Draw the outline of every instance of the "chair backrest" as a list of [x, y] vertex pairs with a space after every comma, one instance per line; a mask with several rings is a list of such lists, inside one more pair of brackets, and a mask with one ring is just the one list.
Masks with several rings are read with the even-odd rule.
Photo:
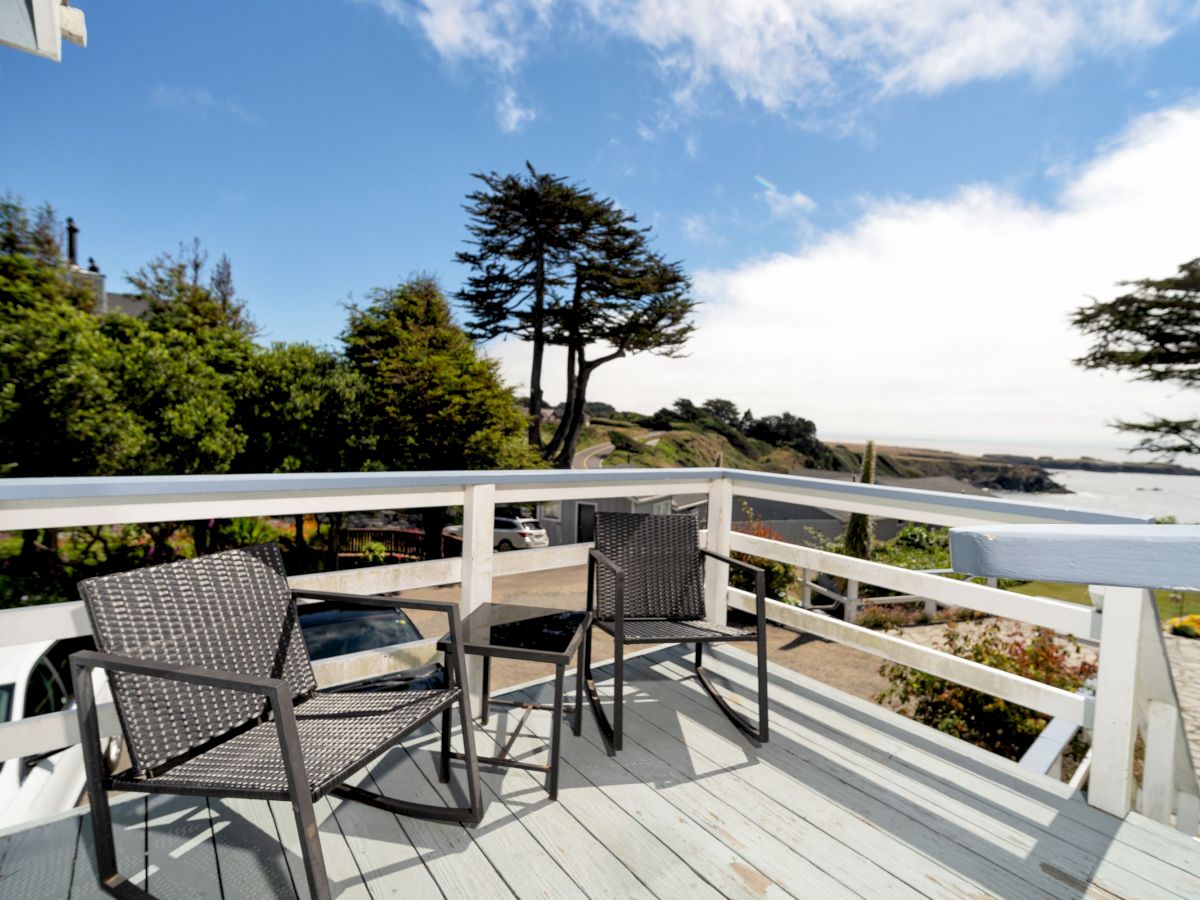
[[[134, 657], [287, 680], [294, 698], [315, 688], [315, 680], [299, 627], [279, 548], [273, 544], [237, 549], [197, 558], [84, 580], [79, 585], [99, 650]], [[135, 770], [145, 773], [264, 713], [267, 700], [260, 695], [137, 675], [110, 673], [110, 682]]]
[[[625, 572], [624, 617], [631, 618], [699, 619], [704, 617], [703, 576], [699, 550], [697, 520], [689, 514], [657, 515], [626, 513], [597, 512], [595, 546]], [[615, 614], [615, 579], [605, 565], [597, 565], [596, 619], [611, 620]]]

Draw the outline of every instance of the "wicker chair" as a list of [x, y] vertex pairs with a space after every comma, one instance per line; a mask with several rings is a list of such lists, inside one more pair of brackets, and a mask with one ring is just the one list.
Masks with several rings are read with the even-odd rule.
[[[697, 521], [692, 515], [653, 515], [622, 513], [597, 513], [594, 549], [590, 550], [587, 601], [595, 625], [612, 636], [614, 641], [614, 699], [611, 725], [600, 702], [591, 670], [591, 631], [585, 645], [585, 664], [588, 694], [601, 731], [612, 753], [621, 749], [623, 717], [623, 647], [630, 644], [695, 643], [695, 668], [699, 681], [734, 725], [757, 744], [768, 741], [767, 670], [764, 572], [759, 568], [699, 547]], [[710, 680], [703, 666], [703, 644], [736, 641], [757, 643], [758, 711], [757, 725], [731, 708]], [[703, 559], [707, 557], [742, 568], [755, 574], [757, 624], [753, 631], [704, 620]]]
[[[261, 545], [84, 581], [79, 586], [100, 652], [76, 652], [71, 658], [101, 887], [116, 897], [149, 897], [118, 871], [106, 790], [290, 800], [296, 818], [311, 898], [330, 898], [313, 802], [329, 793], [394, 812], [445, 821], [477, 823], [483, 814], [468, 703], [461, 652], [444, 689], [347, 693], [318, 691], [294, 609], [297, 596], [338, 600], [367, 606], [421, 609], [447, 613], [451, 642], [460, 640], [459, 614], [456, 604], [289, 590], [279, 548]], [[449, 753], [450, 707], [458, 703], [468, 775], [469, 807], [455, 808], [402, 802], [342, 783], [352, 774], [441, 712], [443, 754]], [[110, 777], [101, 758], [91, 669], [107, 670], [132, 764], [130, 768]]]

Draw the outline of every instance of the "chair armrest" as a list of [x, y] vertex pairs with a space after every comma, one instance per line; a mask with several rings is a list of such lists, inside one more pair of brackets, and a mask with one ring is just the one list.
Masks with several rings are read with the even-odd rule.
[[186, 666], [155, 660], [142, 659], [104, 652], [84, 650], [70, 655], [72, 665], [82, 668], [97, 668], [109, 671], [139, 675], [263, 695], [269, 697], [286, 688], [288, 683], [283, 680], [192, 666]]
[[624, 570], [614, 562], [601, 551], [592, 547], [589, 551], [589, 557], [599, 562], [618, 576], [624, 577]]
[[726, 556], [701, 547], [699, 553], [725, 563], [756, 573], [762, 573], [765, 571], [760, 567], [756, 566], [741, 560]]
[[756, 609], [759, 629], [765, 628], [765, 573], [764, 569], [741, 560], [726, 556], [704, 548], [700, 548], [700, 554], [754, 573], [755, 577], [756, 591]]
[[309, 789], [289, 685], [283, 680], [137, 658], [96, 651], [79, 651], [69, 656], [77, 703], [77, 710], [87, 783], [97, 789], [106, 789], [108, 782], [98, 751], [100, 739], [95, 701], [89, 669], [99, 668], [103, 670], [144, 676], [262, 695], [266, 698], [273, 713], [292, 801]]
[[615, 578], [614, 607], [615, 640], [620, 645], [623, 640], [624, 596], [625, 590], [625, 571], [601, 551], [593, 547], [589, 551], [587, 610], [594, 613], [594, 599], [595, 567], [598, 562], [612, 572]]

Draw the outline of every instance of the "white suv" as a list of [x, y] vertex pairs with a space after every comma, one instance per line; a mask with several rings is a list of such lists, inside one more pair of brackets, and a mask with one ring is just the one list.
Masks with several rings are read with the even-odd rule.
[[[506, 551], [549, 546], [550, 542], [546, 531], [537, 520], [529, 518], [511, 517], [495, 517], [494, 522], [494, 548], [498, 551]], [[451, 525], [442, 530], [444, 535], [462, 540], [463, 529], [462, 525]]]

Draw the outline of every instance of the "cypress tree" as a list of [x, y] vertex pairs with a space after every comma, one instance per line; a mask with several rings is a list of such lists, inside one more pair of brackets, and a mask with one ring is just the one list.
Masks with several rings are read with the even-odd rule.
[[[852, 513], [848, 520], [843, 538], [844, 552], [848, 555], [863, 559], [870, 559], [874, 544], [873, 522], [869, 515], [861, 513]], [[876, 454], [874, 442], [869, 440], [864, 451], [859, 481], [865, 484], [875, 483]]]

